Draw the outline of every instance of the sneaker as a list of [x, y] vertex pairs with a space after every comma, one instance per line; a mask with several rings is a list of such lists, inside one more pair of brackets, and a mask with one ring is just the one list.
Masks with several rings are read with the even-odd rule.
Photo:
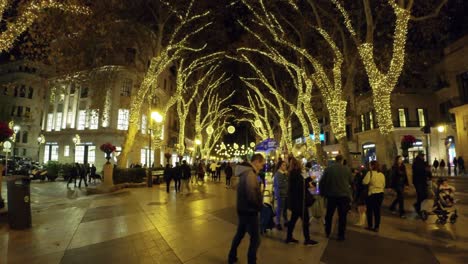
[[300, 242], [296, 239], [292, 238], [288, 239], [286, 239], [285, 242], [287, 244], [297, 243]]
[[318, 242], [310, 239], [305, 241], [304, 240], [304, 245], [307, 246], [313, 246], [318, 245]]

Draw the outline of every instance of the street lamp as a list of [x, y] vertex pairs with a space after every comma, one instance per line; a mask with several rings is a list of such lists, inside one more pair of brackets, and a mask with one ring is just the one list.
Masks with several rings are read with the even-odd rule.
[[37, 139], [38, 145], [38, 154], [37, 159], [39, 165], [40, 163], [40, 153], [41, 145], [45, 143], [45, 137], [42, 133]]
[[151, 113], [151, 117], [149, 129], [149, 142], [148, 161], [148, 165], [147, 163], [148, 171], [148, 187], [152, 187], [152, 174], [151, 167], [152, 169], [151, 159], [151, 155], [152, 149], [151, 151], [153, 129], [152, 128], [152, 120], [154, 120], [157, 124], [157, 130], [155, 131], [159, 131], [160, 129], [159, 124], [162, 123], [163, 119], [163, 116], [159, 113], [160, 112], [154, 111]]
[[74, 144], [74, 160], [76, 163], [76, 145], [81, 143], [81, 140], [79, 135], [77, 133], [72, 139], [72, 140]]
[[16, 143], [16, 139], [17, 135], [19, 132], [21, 128], [19, 125], [14, 125], [13, 127], [13, 131], [14, 133], [12, 137], [12, 140], [14, 144], [13, 151], [13, 161], [15, 161], [15, 157], [16, 153], [15, 154]]

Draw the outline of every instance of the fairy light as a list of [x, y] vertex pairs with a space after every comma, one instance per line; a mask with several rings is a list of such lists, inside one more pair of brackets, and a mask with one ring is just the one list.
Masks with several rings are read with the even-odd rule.
[[[377, 120], [381, 134], [386, 135], [390, 134], [394, 129], [391, 108], [391, 94], [397, 84], [400, 75], [404, 65], [405, 47], [408, 31], [408, 25], [411, 15], [410, 11], [401, 7], [392, 0], [389, 0], [388, 3], [393, 9], [396, 19], [396, 25], [394, 33], [392, 56], [389, 69], [385, 72], [379, 70], [375, 62], [373, 43], [365, 42], [358, 44], [358, 52], [366, 70], [370, 85], [373, 92], [373, 101], [376, 112]], [[351, 21], [347, 12], [341, 4], [336, 0], [332, 1], [342, 14], [346, 26], [351, 35], [356, 36], [352, 26]]]
[[[44, 0], [40, 1], [35, 1], [27, 4], [27, 6], [20, 9], [25, 11], [22, 11], [19, 15], [17, 19], [13, 21], [6, 21], [6, 30], [0, 34], [0, 51], [5, 52], [12, 48], [13, 45], [18, 36], [19, 36], [23, 33], [38, 19], [41, 12], [42, 11], [49, 8], [61, 10], [68, 13], [75, 14], [82, 14], [87, 15], [91, 13], [89, 8], [77, 5], [67, 4], [61, 3], [51, 0]], [[0, 10], [3, 14], [8, 5], [7, 1], [3, 0], [0, 3]]]
[[[211, 12], [207, 12], [193, 16], [188, 10], [185, 17], [180, 17], [180, 22], [173, 31], [167, 44], [161, 48], [159, 54], [151, 59], [149, 67], [140, 86], [135, 93], [132, 93], [130, 105], [129, 122], [129, 126], [118, 162], [118, 166], [125, 167], [130, 151], [133, 147], [136, 135], [139, 128], [139, 122], [144, 101], [149, 95], [152, 96], [153, 87], [159, 87], [159, 78], [164, 71], [175, 61], [181, 58], [184, 52], [188, 51], [195, 52], [202, 51], [206, 46], [206, 44], [198, 48], [189, 47], [188, 40], [192, 37], [208, 27], [212, 22], [205, 23], [191, 31], [178, 41], [177, 39], [178, 33], [186, 26], [204, 17], [208, 16]], [[165, 116], [169, 108], [176, 104], [179, 94], [171, 96], [163, 110], [163, 118], [166, 120]]]

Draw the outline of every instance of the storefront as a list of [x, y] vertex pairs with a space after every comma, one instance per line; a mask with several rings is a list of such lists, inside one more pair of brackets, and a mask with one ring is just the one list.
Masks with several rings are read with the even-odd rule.
[[367, 142], [362, 145], [362, 156], [363, 160], [362, 160], [364, 164], [373, 160], [377, 160], [376, 148], [376, 144], [372, 142]]

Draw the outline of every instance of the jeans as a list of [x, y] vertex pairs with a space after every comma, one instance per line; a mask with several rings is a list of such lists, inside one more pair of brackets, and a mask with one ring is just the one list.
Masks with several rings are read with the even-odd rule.
[[325, 219], [325, 231], [327, 236], [329, 236], [331, 232], [333, 216], [337, 208], [338, 212], [338, 218], [339, 216], [338, 225], [338, 238], [344, 238], [346, 229], [347, 213], [350, 207], [350, 199], [347, 197], [327, 197], [327, 209]]
[[416, 212], [419, 213], [421, 208], [421, 204], [426, 198], [427, 200], [427, 186], [424, 184], [416, 184], [413, 186], [415, 186], [417, 197], [416, 203], [414, 205]]
[[181, 179], [174, 179], [175, 183], [175, 188], [176, 192], [180, 192], [181, 183]]
[[257, 250], [260, 244], [259, 226], [259, 222], [258, 213], [244, 214], [238, 212], [238, 220], [239, 220], [238, 224], [237, 231], [233, 239], [231, 247], [229, 254], [229, 260], [234, 260], [237, 256], [237, 249], [243, 238], [246, 232], [249, 233], [250, 238], [250, 242], [248, 252], [248, 256], [247, 254], [249, 264], [256, 264], [256, 256]]
[[190, 192], [190, 188], [189, 183], [190, 183], [190, 179], [182, 179], [182, 191], [184, 188], [188, 191], [186, 192]]
[[303, 212], [299, 211], [292, 211], [291, 219], [290, 220], [288, 226], [287, 235], [287, 239], [292, 239], [292, 235], [294, 230], [295, 225], [298, 219], [301, 218], [302, 222], [303, 229], [303, 233], [305, 241], [310, 240], [309, 227], [309, 213], [307, 208], [304, 208]]
[[169, 193], [170, 187], [171, 179], [169, 179], [167, 180], [166, 178], [166, 192]]
[[398, 204], [400, 216], [402, 216], [405, 214], [404, 205], [404, 189], [403, 187], [399, 187], [394, 189], [397, 195], [397, 196], [390, 206], [390, 210], [394, 211], [396, 208], [397, 204]]
[[276, 216], [275, 214], [276, 219], [276, 223], [277, 225], [281, 225], [281, 216], [283, 216], [284, 223], [285, 225], [288, 221], [287, 216], [287, 197], [278, 197], [276, 200]]
[[75, 188], [76, 186], [76, 181], [77, 179], [76, 178], [78, 177], [74, 176], [70, 176], [68, 181], [67, 184], [67, 188], [69, 184], [73, 181], [74, 183]]
[[383, 201], [384, 195], [384, 193], [374, 193], [376, 194], [372, 194], [368, 197], [366, 201], [367, 205], [367, 213], [366, 211], [367, 217], [368, 227], [370, 228], [374, 228], [378, 229], [380, 225], [381, 213], [381, 206]]
[[231, 186], [231, 177], [226, 177], [226, 184], [227, 186]]

